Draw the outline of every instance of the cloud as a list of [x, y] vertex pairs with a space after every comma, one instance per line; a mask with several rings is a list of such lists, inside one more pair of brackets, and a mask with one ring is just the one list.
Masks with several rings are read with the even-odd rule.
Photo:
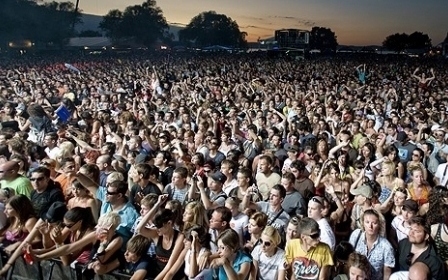
[[270, 31], [274, 31], [276, 29], [259, 26], [253, 25], [247, 25], [245, 26], [240, 26], [241, 28], [246, 29], [257, 29]]
[[293, 21], [298, 24], [304, 26], [308, 27], [312, 27], [316, 25], [316, 22], [311, 20], [292, 16], [271, 16], [267, 17], [270, 18], [282, 20]]

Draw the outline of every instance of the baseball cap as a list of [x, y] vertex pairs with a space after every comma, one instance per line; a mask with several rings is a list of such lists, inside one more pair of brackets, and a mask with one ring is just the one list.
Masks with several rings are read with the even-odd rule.
[[286, 150], [288, 151], [295, 152], [299, 152], [300, 149], [299, 148], [297, 145], [288, 145]]
[[45, 215], [45, 219], [50, 223], [53, 223], [62, 221], [64, 216], [68, 210], [67, 211], [67, 207], [65, 203], [57, 201], [52, 204]]
[[214, 173], [209, 176], [215, 181], [223, 183], [227, 180], [227, 178], [222, 172], [218, 171]]
[[414, 212], [418, 212], [419, 209], [418, 204], [417, 202], [411, 199], [405, 200], [402, 206], [402, 210], [403, 209], [409, 210]]
[[373, 195], [373, 191], [372, 191], [371, 187], [365, 184], [362, 185], [355, 189], [352, 189], [350, 192], [351, 194], [356, 196], [357, 195], [361, 195], [365, 197], [371, 199]]

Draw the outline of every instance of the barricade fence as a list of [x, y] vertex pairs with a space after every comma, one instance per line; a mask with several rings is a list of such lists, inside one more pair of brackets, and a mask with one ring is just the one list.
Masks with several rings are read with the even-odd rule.
[[[59, 259], [55, 259], [44, 261], [36, 262], [31, 265], [26, 263], [23, 258], [18, 258], [11, 267], [5, 276], [7, 280], [50, 280], [54, 279], [61, 280], [92, 280], [90, 279], [99, 280], [129, 280], [132, 276], [119, 271], [114, 271], [104, 275], [93, 275], [93, 278], [87, 277], [83, 274], [84, 266], [80, 265], [75, 265], [75, 269], [69, 266], [64, 266]], [[3, 257], [1, 266], [6, 263]], [[146, 278], [146, 280], [154, 280], [151, 278]]]

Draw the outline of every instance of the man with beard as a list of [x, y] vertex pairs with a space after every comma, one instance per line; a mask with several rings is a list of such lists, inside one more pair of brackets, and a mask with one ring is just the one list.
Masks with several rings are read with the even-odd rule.
[[438, 257], [434, 247], [429, 241], [431, 232], [430, 227], [426, 225], [426, 222], [424, 218], [419, 216], [415, 216], [409, 220], [410, 228], [408, 237], [399, 242], [398, 257], [399, 271], [392, 274], [389, 280], [408, 280], [410, 267], [415, 263], [420, 262], [428, 266], [433, 279], [438, 280], [446, 279], [447, 276], [444, 262]]

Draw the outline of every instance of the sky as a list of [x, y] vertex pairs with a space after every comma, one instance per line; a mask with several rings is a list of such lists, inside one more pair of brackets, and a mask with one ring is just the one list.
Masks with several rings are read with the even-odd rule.
[[[162, 10], [165, 17], [170, 24], [188, 24], [193, 17], [202, 12], [212, 10], [230, 17], [238, 23], [241, 31], [246, 31], [250, 42], [272, 37], [276, 29], [289, 28], [294, 28], [310, 30], [314, 26], [331, 28], [336, 34], [339, 44], [348, 45], [380, 45], [388, 35], [396, 33], [405, 33], [409, 34], [415, 31], [419, 31], [429, 35], [434, 46], [444, 40], [448, 31], [448, 0], [307, 0], [158, 0], [157, 4]], [[79, 7], [84, 13], [99, 15], [105, 15], [109, 10], [114, 9], [124, 10], [127, 6], [141, 4], [144, 0], [80, 0]]]

